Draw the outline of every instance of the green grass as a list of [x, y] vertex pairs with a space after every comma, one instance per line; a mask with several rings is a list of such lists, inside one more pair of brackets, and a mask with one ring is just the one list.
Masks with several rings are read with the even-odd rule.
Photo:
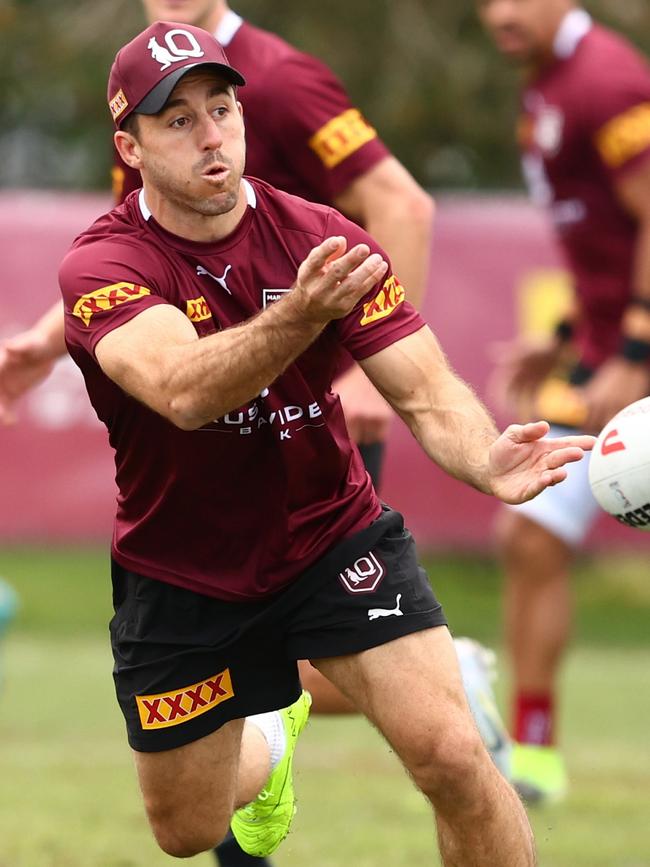
[[[0, 867], [163, 867], [177, 862], [157, 851], [147, 828], [120, 716], [113, 693], [106, 623], [111, 611], [107, 560], [104, 551], [0, 551], [0, 571], [21, 592], [21, 613], [1, 651], [6, 686], [0, 700]], [[580, 619], [576, 643], [564, 675], [562, 732], [573, 785], [567, 803], [532, 813], [543, 867], [650, 867], [650, 728], [650, 577], [647, 562], [618, 559], [582, 563], [576, 583]], [[357, 867], [435, 865], [432, 827], [427, 807], [403, 775], [394, 756], [361, 719], [313, 719], [299, 748], [296, 779], [301, 803], [293, 833], [274, 858], [278, 867]], [[435, 588], [457, 630], [494, 644], [498, 635], [498, 577], [488, 560], [448, 556], [428, 562]], [[200, 867], [214, 863], [208, 854], [190, 861]]]

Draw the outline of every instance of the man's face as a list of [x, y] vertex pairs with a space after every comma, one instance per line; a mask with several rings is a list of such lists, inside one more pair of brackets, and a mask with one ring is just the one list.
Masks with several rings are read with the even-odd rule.
[[142, 0], [147, 19], [151, 22], [159, 20], [170, 21], [201, 27], [207, 27], [208, 22], [211, 22], [217, 9], [223, 5], [223, 0]]
[[479, 16], [485, 28], [494, 41], [499, 51], [516, 62], [533, 62], [551, 53], [555, 35], [564, 16], [575, 4], [570, 0], [477, 0]]
[[141, 162], [140, 169], [144, 179], [175, 207], [208, 216], [230, 212], [237, 202], [245, 158], [244, 126], [240, 107], [232, 87], [224, 78], [209, 70], [199, 70], [185, 75], [174, 88], [163, 110], [155, 116], [139, 115], [136, 152]]

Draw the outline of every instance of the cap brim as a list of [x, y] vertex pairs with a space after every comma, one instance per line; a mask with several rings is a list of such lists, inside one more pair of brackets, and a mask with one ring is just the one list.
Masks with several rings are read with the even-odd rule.
[[217, 71], [232, 84], [241, 86], [246, 84], [244, 77], [235, 69], [227, 65], [209, 61], [186, 65], [171, 72], [150, 91], [134, 108], [133, 112], [149, 115], [154, 115], [162, 110], [176, 84], [187, 72], [200, 67], [208, 67]]

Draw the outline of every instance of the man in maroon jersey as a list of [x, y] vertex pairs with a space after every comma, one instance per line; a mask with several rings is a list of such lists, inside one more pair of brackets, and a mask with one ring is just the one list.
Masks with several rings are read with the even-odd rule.
[[[337, 212], [243, 178], [244, 127], [234, 85], [243, 81], [215, 39], [199, 28], [158, 21], [120, 51], [111, 70], [107, 100], [117, 128], [114, 141], [124, 161], [142, 172], [143, 188], [77, 238], [60, 269], [68, 346], [115, 451], [118, 504], [112, 553], [115, 614], [111, 626], [116, 685], [152, 829], [163, 850], [185, 857], [213, 846], [231, 823], [243, 849], [259, 856], [272, 851], [286, 834], [294, 810], [289, 759], [305, 715], [295, 659], [310, 658], [383, 732], [435, 809], [440, 849], [446, 864], [516, 867], [535, 864], [531, 833], [520, 801], [488, 757], [468, 712], [450, 632], [399, 515], [380, 503], [348, 435], [339, 399], [330, 389], [340, 345], [347, 349], [412, 430], [429, 456], [455, 476], [508, 502], [522, 502], [565, 478], [564, 464], [581, 458], [594, 439], [583, 435], [547, 441], [545, 422], [511, 426], [501, 436], [472, 392], [450, 371], [433, 335], [415, 311], [373, 239]], [[274, 708], [294, 701], [280, 719]]]
[[[620, 36], [594, 23], [586, 12], [570, 0], [478, 0], [480, 16], [502, 53], [531, 70], [523, 91], [519, 136], [524, 172], [534, 200], [548, 208], [575, 284], [576, 313], [559, 322], [554, 336], [540, 345], [518, 340], [505, 352], [501, 373], [504, 392], [511, 401], [525, 400], [562, 430], [573, 426], [596, 433], [620, 408], [648, 393], [650, 348], [650, 70], [645, 60]], [[569, 637], [571, 618], [569, 575], [574, 553], [596, 516], [597, 507], [589, 490], [586, 462], [571, 469], [567, 483], [529, 504], [505, 511], [499, 530], [506, 575], [507, 637], [515, 674], [513, 777], [530, 800], [561, 797], [568, 781], [562, 760], [554, 745], [556, 679]], [[565, 368], [565, 386], [557, 383], [558, 368]]]
[[[148, 20], [170, 19], [203, 27], [227, 47], [230, 61], [245, 74], [247, 85], [242, 93], [247, 127], [247, 172], [313, 201], [333, 204], [366, 228], [390, 254], [394, 268], [408, 289], [409, 299], [418, 306], [423, 294], [428, 264], [433, 202], [389, 151], [353, 104], [332, 72], [321, 62], [296, 50], [278, 37], [247, 24], [221, 0], [143, 0]], [[48, 374], [54, 358], [65, 351], [61, 307], [57, 305], [27, 332], [0, 345], [0, 415], [8, 419], [13, 401]], [[379, 481], [383, 446], [391, 411], [357, 365], [352, 365], [335, 383], [345, 409], [347, 424], [376, 486]], [[303, 684], [313, 694], [315, 711], [339, 713], [354, 710], [351, 704], [307, 662], [300, 665]], [[482, 650], [472, 642], [463, 643], [462, 664], [474, 710], [485, 716], [490, 685], [486, 676], [477, 682], [476, 673], [484, 664]], [[112, 184], [118, 203], [141, 184], [140, 172], [124, 163], [117, 152]], [[509, 748], [494, 704], [487, 728], [479, 723], [496, 760], [503, 762]], [[218, 853], [224, 867], [235, 867], [234, 840]], [[286, 79], [294, 82], [290, 100], [282, 84]]]
[[[375, 131], [353, 104], [332, 72], [318, 60], [297, 50], [273, 34], [254, 27], [234, 13], [224, 0], [142, 0], [148, 20], [171, 20], [203, 27], [225, 46], [232, 63], [243, 72], [248, 82], [244, 98], [247, 133], [247, 173], [304, 198], [334, 206], [364, 227], [389, 253], [412, 302], [419, 306], [424, 293], [429, 260], [434, 202], [388, 150]], [[0, 350], [0, 416], [9, 412], [12, 401], [50, 370], [52, 360], [65, 351], [58, 311], [54, 310], [26, 333], [10, 340]], [[391, 416], [390, 410], [356, 364], [348, 366], [335, 385], [344, 404], [349, 430], [359, 447], [375, 484], [378, 488], [384, 447]], [[142, 184], [139, 173], [125, 165], [117, 155], [112, 184], [117, 201]], [[295, 98], [287, 101], [281, 83], [287, 80], [295, 82]]]

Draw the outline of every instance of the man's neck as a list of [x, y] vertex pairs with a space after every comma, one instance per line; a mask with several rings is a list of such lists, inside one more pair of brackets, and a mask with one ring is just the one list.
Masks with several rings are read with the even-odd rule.
[[230, 11], [227, 2], [223, 2], [217, 3], [213, 11], [204, 18], [197, 22], [196, 21], [196, 26], [200, 27], [213, 35], [217, 30], [226, 14]]
[[538, 73], [546, 67], [553, 65], [559, 60], [566, 60], [574, 54], [581, 40], [591, 28], [592, 24], [591, 16], [580, 6], [573, 6], [560, 17], [555, 28], [549, 36], [547, 43], [530, 64], [533, 74]]
[[213, 216], [206, 216], [190, 209], [177, 205], [144, 181], [140, 202], [141, 211], [146, 220], [152, 215], [158, 224], [167, 231], [176, 236], [193, 242], [205, 243], [218, 242], [232, 233], [243, 218], [248, 205], [247, 193], [243, 182], [240, 182], [237, 201], [232, 210]]

